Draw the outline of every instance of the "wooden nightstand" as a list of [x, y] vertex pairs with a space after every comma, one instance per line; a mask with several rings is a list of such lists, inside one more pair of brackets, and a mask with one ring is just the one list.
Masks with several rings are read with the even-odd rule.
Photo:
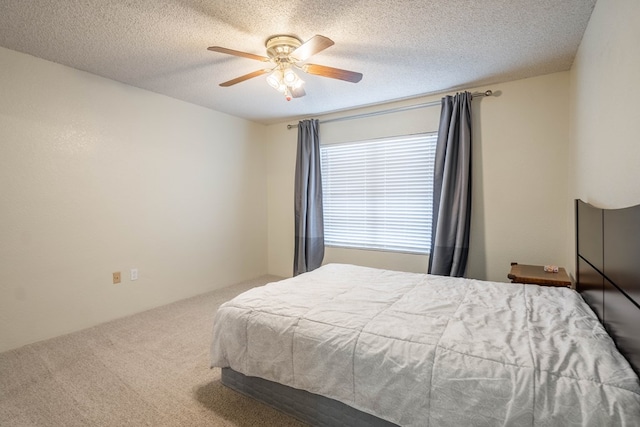
[[543, 266], [533, 265], [523, 265], [516, 263], [511, 263], [511, 270], [507, 277], [514, 283], [535, 284], [543, 286], [566, 287], [571, 287], [572, 283], [569, 276], [564, 268], [559, 268], [557, 273], [545, 272]]

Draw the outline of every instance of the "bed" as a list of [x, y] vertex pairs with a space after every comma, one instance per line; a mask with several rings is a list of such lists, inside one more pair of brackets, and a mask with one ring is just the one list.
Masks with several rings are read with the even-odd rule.
[[[262, 400], [313, 425], [491, 426], [498, 425], [602, 425], [631, 426], [640, 424], [640, 386], [636, 372], [638, 361], [629, 322], [620, 322], [620, 318], [637, 321], [638, 306], [612, 281], [611, 270], [598, 283], [593, 258], [580, 249], [597, 247], [598, 231], [585, 231], [599, 222], [596, 214], [577, 201], [578, 245], [578, 288], [585, 297], [570, 289], [472, 280], [392, 271], [331, 263], [309, 273], [251, 290], [222, 305], [215, 316], [211, 366], [222, 367], [223, 382], [232, 388]], [[615, 310], [620, 300], [630, 305], [622, 316]], [[615, 300], [606, 292], [618, 292]]]

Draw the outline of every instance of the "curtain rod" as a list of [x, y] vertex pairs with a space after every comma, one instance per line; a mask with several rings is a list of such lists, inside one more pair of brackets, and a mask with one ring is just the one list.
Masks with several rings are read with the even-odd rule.
[[[386, 114], [399, 112], [440, 105], [442, 101], [433, 101], [431, 102], [401, 107], [394, 108], [372, 112], [353, 115], [319, 121], [319, 124], [355, 119], [363, 118]], [[471, 93], [472, 97], [485, 97], [492, 96], [493, 94], [492, 90], [487, 90], [483, 92], [477, 92]], [[288, 124], [287, 129], [297, 128], [299, 124]]]

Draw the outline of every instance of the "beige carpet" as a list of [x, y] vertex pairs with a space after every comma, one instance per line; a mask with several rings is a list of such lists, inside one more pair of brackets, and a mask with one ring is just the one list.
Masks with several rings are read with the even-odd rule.
[[0, 354], [0, 426], [283, 426], [303, 426], [299, 421], [228, 389], [220, 383], [220, 369], [210, 369], [208, 365], [213, 318], [217, 308], [221, 303], [250, 288], [278, 278], [265, 277], [239, 284], [75, 333], [30, 345]]

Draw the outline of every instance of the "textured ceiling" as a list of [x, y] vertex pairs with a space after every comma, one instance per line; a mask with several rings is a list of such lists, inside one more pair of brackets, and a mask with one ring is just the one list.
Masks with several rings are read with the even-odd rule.
[[[523, 78], [570, 69], [596, 0], [363, 0], [346, 2], [342, 0], [261, 0], [1, 0], [0, 5], [0, 46], [15, 50], [226, 113], [264, 123], [268, 123], [433, 93]], [[357, 84], [304, 74], [306, 96], [287, 102], [283, 96], [267, 85], [264, 75], [224, 89], [217, 84], [264, 67], [259, 61], [207, 51], [206, 47], [215, 45], [265, 56], [264, 42], [274, 34], [292, 34], [305, 41], [317, 34], [331, 38], [335, 45], [313, 56], [308, 62], [361, 72], [365, 77]]]

